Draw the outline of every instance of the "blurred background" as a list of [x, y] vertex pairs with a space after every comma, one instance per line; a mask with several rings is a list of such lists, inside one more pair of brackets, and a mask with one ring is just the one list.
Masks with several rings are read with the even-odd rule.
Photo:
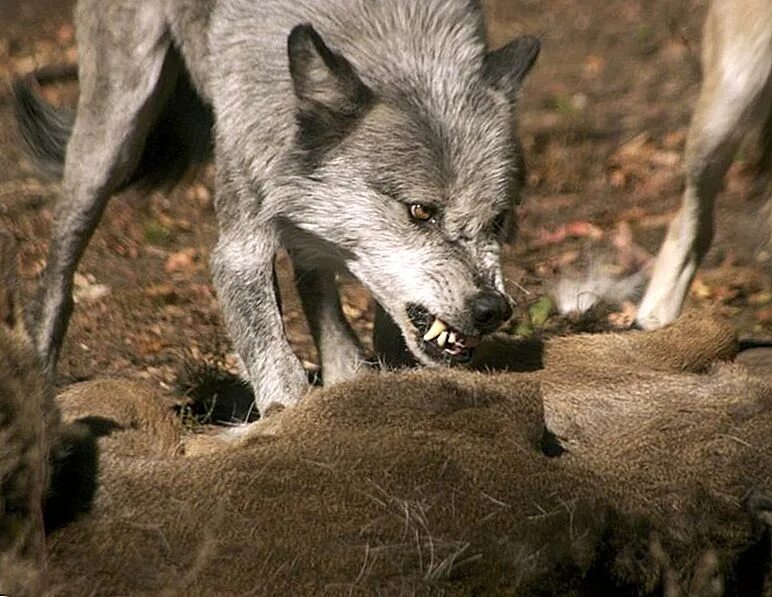
[[[505, 269], [511, 293], [518, 301], [517, 316], [508, 331], [524, 336], [627, 325], [634, 307], [626, 303], [601, 314], [593, 324], [557, 314], [549, 295], [560, 279], [596, 270], [622, 278], [646, 267], [678, 205], [683, 187], [681, 154], [699, 82], [700, 30], [706, 7], [706, 0], [490, 0], [486, 3], [491, 43], [496, 46], [523, 32], [540, 36], [544, 46], [519, 103], [521, 134], [528, 164], [528, 184], [520, 215], [520, 236], [505, 252]], [[60, 384], [97, 375], [117, 374], [152, 379], [169, 388], [182, 388], [193, 370], [230, 374], [237, 368], [209, 279], [207, 261], [216, 233], [212, 199], [212, 167], [193, 173], [170, 193], [140, 194], [131, 190], [113, 199], [85, 256], [76, 281], [76, 308], [61, 361]], [[56, 191], [55, 183], [38, 178], [21, 151], [11, 117], [9, 82], [39, 67], [75, 64], [77, 56], [70, 1], [0, 0], [0, 226], [11, 230], [21, 242], [23, 280], [30, 295], [44, 263]], [[750, 145], [739, 153], [719, 198], [716, 241], [690, 292], [689, 304], [712, 304], [733, 321], [743, 335], [772, 336], [772, 257], [760, 248], [765, 232], [757, 217], [764, 200], [752, 167], [755, 149]], [[317, 359], [289, 281], [286, 258], [281, 257], [281, 280], [288, 298], [284, 317], [290, 339], [311, 370]], [[372, 305], [365, 291], [345, 280], [345, 311], [367, 344], [372, 328]], [[49, 103], [72, 106], [78, 95], [76, 82], [46, 86], [43, 91]]]

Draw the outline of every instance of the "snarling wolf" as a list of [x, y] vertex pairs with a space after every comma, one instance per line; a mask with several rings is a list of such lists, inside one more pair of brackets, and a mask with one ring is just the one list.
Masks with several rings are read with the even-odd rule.
[[[678, 315], [697, 268], [710, 247], [714, 230], [714, 200], [741, 141], [750, 131], [763, 129], [761, 167], [772, 168], [772, 3], [768, 0], [712, 0], [703, 31], [703, 82], [686, 142], [685, 163], [686, 184], [680, 212], [670, 226], [655, 263], [652, 278], [638, 310], [637, 321], [642, 328], [651, 329], [671, 323]], [[769, 222], [772, 237], [772, 218]]]
[[286, 340], [274, 287], [273, 256], [283, 246], [292, 255], [298, 290], [321, 356], [325, 383], [351, 378], [364, 363], [362, 349], [342, 314], [334, 272], [347, 269], [370, 291], [416, 362], [432, 366], [468, 360], [480, 336], [495, 329], [512, 314], [500, 267], [500, 242], [513, 224], [512, 208], [519, 195], [523, 167], [513, 119], [516, 96], [539, 51], [539, 40], [525, 35], [492, 52], [486, 45], [482, 8], [473, 0], [223, 0], [214, 4], [204, 0], [80, 0], [75, 11], [79, 50], [80, 97], [74, 121], [42, 104], [24, 83], [16, 87], [23, 132], [40, 157], [63, 162], [63, 189], [42, 286], [41, 310], [34, 339], [50, 373], [54, 370], [71, 309], [72, 275], [109, 197], [123, 186], [164, 173], [165, 164], [197, 156], [213, 131], [219, 237], [210, 265], [228, 329], [254, 390], [258, 409], [295, 402], [307, 388], [307, 376]]

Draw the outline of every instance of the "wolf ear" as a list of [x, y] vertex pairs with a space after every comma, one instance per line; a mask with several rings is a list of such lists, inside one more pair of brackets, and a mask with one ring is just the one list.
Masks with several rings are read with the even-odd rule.
[[535, 62], [540, 50], [540, 42], [538, 38], [531, 36], [520, 36], [499, 49], [490, 52], [485, 56], [484, 67], [484, 76], [489, 85], [502, 92], [513, 102], [526, 76]]
[[361, 81], [350, 62], [343, 56], [331, 50], [312, 26], [305, 24], [296, 26], [291, 32], [288, 38], [289, 67], [295, 93], [300, 102], [300, 110], [316, 112], [324, 110], [335, 115], [348, 116], [356, 116], [368, 102], [372, 93]]

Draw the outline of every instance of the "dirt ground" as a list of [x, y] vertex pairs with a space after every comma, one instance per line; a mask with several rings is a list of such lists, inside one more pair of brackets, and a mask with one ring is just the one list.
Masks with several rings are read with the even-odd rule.
[[[522, 32], [541, 36], [543, 52], [526, 86], [519, 108], [522, 138], [529, 166], [527, 195], [520, 211], [520, 238], [504, 252], [506, 277], [519, 304], [511, 333], [559, 333], [571, 328], [571, 321], [550, 314], [551, 304], [543, 299], [560, 277], [602, 262], [622, 276], [647, 265], [677, 207], [683, 186], [681, 156], [689, 118], [699, 84], [700, 29], [706, 6], [705, 0], [585, 0], [488, 0], [490, 35], [494, 46]], [[173, 391], [186, 386], [200, 392], [201, 371], [225, 379], [237, 369], [207, 270], [208, 255], [217, 234], [212, 202], [211, 167], [192, 174], [169, 194], [129, 191], [113, 199], [83, 260], [76, 281], [77, 304], [60, 361], [59, 385], [103, 375], [150, 379]], [[57, 184], [39, 178], [22, 153], [11, 115], [9, 85], [13, 78], [43, 66], [73, 64], [77, 58], [70, 1], [0, 0], [0, 227], [10, 229], [20, 242], [23, 280], [31, 297], [44, 263]], [[772, 336], [772, 256], [758, 248], [765, 232], [758, 224], [763, 198], [752, 170], [753, 147], [740, 151], [719, 201], [716, 241], [691, 291], [689, 302], [714, 304], [735, 323], [741, 335]], [[287, 333], [300, 356], [311, 369], [316, 358], [298, 303], [289, 286], [286, 259], [280, 258]], [[372, 331], [372, 303], [366, 292], [351, 281], [344, 281], [345, 311], [366, 344]], [[46, 97], [53, 103], [71, 104], [76, 96], [75, 84], [45, 88]], [[623, 323], [628, 312], [611, 312], [608, 325]]]

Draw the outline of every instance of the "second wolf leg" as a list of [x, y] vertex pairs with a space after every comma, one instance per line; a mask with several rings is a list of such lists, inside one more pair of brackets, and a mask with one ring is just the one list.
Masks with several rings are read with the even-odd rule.
[[335, 279], [335, 272], [327, 270], [305, 269], [296, 265], [295, 270], [295, 281], [309, 325], [319, 353], [322, 369], [322, 374], [325, 385], [329, 385], [352, 378], [363, 366], [365, 361], [363, 351], [357, 338], [347, 321], [342, 310], [339, 293]]

